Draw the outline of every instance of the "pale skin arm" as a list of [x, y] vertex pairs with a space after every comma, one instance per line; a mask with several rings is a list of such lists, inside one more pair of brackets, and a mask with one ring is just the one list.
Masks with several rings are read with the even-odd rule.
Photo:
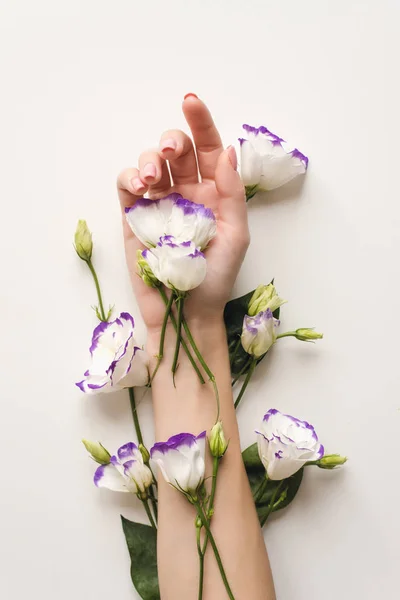
[[[247, 215], [242, 184], [236, 169], [236, 156], [233, 148], [223, 149], [220, 138], [206, 106], [196, 96], [188, 96], [183, 103], [183, 110], [191, 130], [194, 142], [181, 131], [171, 130], [162, 135], [159, 148], [141, 155], [138, 169], [126, 169], [117, 180], [122, 208], [130, 206], [147, 191], [151, 198], [162, 197], [175, 190], [189, 199], [206, 204], [214, 210], [218, 221], [218, 233], [207, 251], [208, 274], [205, 281], [186, 301], [185, 314], [197, 344], [216, 378], [220, 394], [221, 416], [226, 437], [231, 441], [220, 466], [212, 528], [232, 590], [236, 600], [275, 600], [275, 594], [266, 550], [241, 457], [239, 434], [233, 402], [226, 335], [222, 315], [249, 242]], [[193, 600], [197, 599], [199, 566], [194, 523], [195, 511], [184, 497], [159, 478], [158, 568], [162, 600]], [[201, 385], [184, 352], [180, 353], [175, 389], [172, 381], [171, 366], [176, 336], [169, 324], [167, 331], [164, 358], [152, 386], [157, 441], [165, 440], [172, 435], [184, 431], [197, 434], [212, 427], [216, 416], [215, 397], [210, 383]], [[136, 274], [136, 249], [141, 246], [124, 221], [124, 232], [127, 260], [134, 288], [148, 331], [147, 351], [152, 358], [157, 354], [164, 308], [156, 290], [146, 287]], [[204, 600], [220, 600], [228, 597], [210, 547], [205, 558]], [[168, 159], [173, 180], [173, 184], [165, 166]], [[196, 155], [202, 182], [199, 183]], [[211, 474], [211, 459], [206, 473]]]

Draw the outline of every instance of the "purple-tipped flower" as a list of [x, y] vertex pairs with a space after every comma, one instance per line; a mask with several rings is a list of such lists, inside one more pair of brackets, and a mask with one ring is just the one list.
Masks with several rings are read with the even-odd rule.
[[294, 474], [309, 461], [319, 460], [324, 454], [324, 447], [319, 443], [317, 435], [313, 426], [306, 422], [282, 413], [275, 409], [271, 409], [265, 414], [260, 428], [257, 432], [258, 451], [260, 458], [266, 470], [268, 478], [272, 480], [282, 480]]
[[216, 221], [213, 212], [202, 204], [198, 204], [184, 198], [180, 194], [174, 193], [166, 197], [155, 201], [144, 198], [139, 200], [130, 208], [126, 209], [126, 218], [132, 230], [141, 242], [150, 248], [156, 246], [160, 238], [164, 236], [173, 236], [178, 242], [187, 241], [193, 242], [195, 246], [204, 250], [216, 233]]
[[150, 452], [151, 458], [159, 467], [165, 480], [178, 490], [186, 494], [192, 498], [195, 498], [198, 490], [204, 481], [205, 465], [205, 447], [206, 433], [205, 431], [197, 436], [187, 433], [183, 433], [172, 436], [168, 441], [156, 443], [152, 448]]
[[154, 248], [143, 250], [142, 256], [155, 278], [169, 288], [182, 292], [186, 292], [200, 285], [204, 279], [206, 274], [206, 260], [204, 255], [191, 241], [183, 242], [179, 242], [172, 236], [163, 236]]
[[256, 358], [259, 358], [265, 354], [275, 342], [277, 338], [276, 329], [280, 322], [274, 318], [270, 308], [260, 312], [254, 316], [245, 315], [243, 325], [241, 340], [242, 345], [245, 351]]
[[147, 356], [136, 343], [134, 337], [134, 321], [131, 315], [127, 313], [121, 313], [119, 317], [113, 321], [100, 323], [94, 330], [90, 349], [91, 359], [90, 367], [84, 374], [85, 378], [76, 384], [85, 393], [92, 394], [116, 391], [125, 387], [142, 386], [148, 382]]
[[247, 139], [240, 138], [241, 152], [241, 177], [245, 186], [253, 189], [253, 194], [258, 190], [272, 190], [285, 184], [297, 176], [305, 173], [308, 165], [308, 158], [297, 149], [289, 151], [284, 147], [284, 140], [271, 132], [264, 126], [257, 128], [247, 125], [242, 125], [247, 134]]
[[94, 482], [97, 487], [102, 487], [119, 492], [130, 492], [135, 494], [143, 500], [147, 498], [147, 489], [151, 486], [153, 479], [151, 471], [144, 463], [142, 455], [135, 443], [130, 442], [118, 448], [117, 455], [111, 456], [110, 463], [99, 467], [96, 471], [94, 477]]

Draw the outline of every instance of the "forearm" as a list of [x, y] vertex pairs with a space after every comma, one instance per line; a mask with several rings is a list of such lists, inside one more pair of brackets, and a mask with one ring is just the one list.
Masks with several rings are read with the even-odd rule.
[[[225, 569], [236, 600], [271, 600], [275, 597], [267, 555], [241, 456], [239, 435], [232, 396], [231, 382], [225, 330], [222, 317], [206, 324], [192, 321], [190, 327], [194, 338], [205, 360], [215, 375], [220, 397], [220, 416], [229, 446], [220, 466], [212, 527]], [[209, 431], [216, 419], [216, 402], [212, 385], [208, 381], [202, 385], [182, 349], [179, 358], [179, 367], [173, 385], [171, 368], [176, 336], [170, 325], [167, 331], [163, 361], [152, 385], [157, 440], [164, 440], [174, 434], [185, 431], [197, 434], [204, 430]], [[162, 600], [190, 599], [197, 597], [199, 566], [194, 525], [195, 513], [193, 508], [182, 495], [159, 478], [159, 510], [158, 563]], [[204, 600], [227, 598], [213, 554], [210, 547], [205, 560]], [[159, 332], [149, 335], [148, 348], [150, 355], [158, 354]], [[211, 475], [211, 459], [207, 466], [207, 476]]]

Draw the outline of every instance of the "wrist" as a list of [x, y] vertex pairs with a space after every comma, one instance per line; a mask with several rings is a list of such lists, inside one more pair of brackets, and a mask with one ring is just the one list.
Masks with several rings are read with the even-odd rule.
[[[189, 317], [186, 322], [195, 341], [200, 351], [208, 355], [218, 352], [227, 347], [227, 342], [226, 331], [222, 312], [205, 318], [199, 317]], [[161, 333], [161, 327], [153, 328], [148, 330], [146, 349], [150, 357], [158, 355]], [[175, 347], [176, 339], [176, 333], [170, 321], [166, 329], [164, 348], [164, 356], [170, 352], [170, 349]], [[183, 327], [182, 328], [182, 336], [187, 340]]]

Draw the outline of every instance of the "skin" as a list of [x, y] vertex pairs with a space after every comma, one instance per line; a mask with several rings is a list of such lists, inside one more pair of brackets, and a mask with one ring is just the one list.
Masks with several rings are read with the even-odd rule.
[[[244, 191], [237, 169], [236, 153], [233, 147], [224, 148], [207, 106], [194, 95], [187, 95], [182, 106], [193, 140], [182, 131], [170, 130], [162, 134], [159, 147], [142, 153], [137, 167], [124, 170], [120, 175], [117, 183], [122, 212], [145, 194], [154, 200], [176, 191], [193, 201], [204, 204], [213, 210], [217, 219], [217, 234], [206, 251], [207, 273], [205, 281], [185, 299], [185, 317], [205, 360], [215, 375], [220, 394], [221, 416], [226, 438], [230, 440], [229, 449], [221, 462], [212, 527], [228, 578], [236, 600], [275, 600], [275, 595], [268, 558], [241, 456], [240, 441], [232, 394], [228, 352], [223, 317], [223, 311], [249, 244], [249, 234]], [[170, 324], [167, 329], [164, 358], [152, 384], [156, 437], [160, 442], [177, 433], [185, 431], [197, 434], [212, 427], [216, 416], [215, 398], [211, 384], [201, 385], [185, 354], [181, 350], [174, 388], [170, 372], [176, 336]], [[193, 508], [181, 494], [164, 482], [159, 476], [159, 493], [158, 567], [162, 600], [193, 600], [197, 598], [199, 565], [196, 545]], [[133, 234], [123, 214], [123, 228], [127, 262], [135, 294], [148, 331], [147, 349], [154, 367], [165, 309], [157, 290], [147, 287], [136, 273], [136, 250], [143, 247]], [[204, 600], [221, 600], [227, 596], [210, 546], [205, 558]], [[208, 456], [206, 476], [210, 474], [211, 460]]]

